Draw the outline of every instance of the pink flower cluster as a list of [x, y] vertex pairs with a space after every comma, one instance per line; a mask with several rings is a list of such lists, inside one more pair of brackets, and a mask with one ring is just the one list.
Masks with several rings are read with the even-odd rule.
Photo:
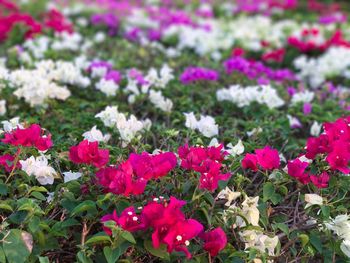
[[[128, 207], [118, 216], [116, 210], [112, 214], [108, 214], [102, 217], [101, 222], [114, 221], [116, 225], [129, 232], [144, 231], [152, 228], [152, 243], [154, 248], [159, 248], [161, 244], [166, 245], [169, 253], [174, 251], [184, 252], [188, 260], [192, 255], [188, 249], [191, 240], [197, 237], [201, 237], [205, 241], [203, 248], [211, 254], [211, 256], [215, 256], [226, 246], [227, 240], [226, 235], [222, 229], [218, 228], [203, 234], [203, 225], [195, 219], [188, 219], [180, 209], [187, 203], [185, 201], [179, 200], [171, 196], [169, 202], [162, 197], [154, 199], [143, 207], [139, 207], [136, 212], [134, 207]], [[108, 235], [112, 235], [112, 230], [104, 226], [104, 230]]]
[[231, 177], [231, 173], [222, 173], [223, 161], [227, 153], [222, 151], [223, 145], [216, 147], [213, 146], [205, 148], [203, 147], [190, 147], [186, 144], [178, 149], [178, 153], [181, 160], [181, 167], [188, 170], [192, 170], [200, 173], [200, 180], [199, 189], [206, 189], [211, 192], [215, 191], [218, 187], [218, 182], [221, 180], [226, 181]]
[[144, 191], [148, 181], [152, 179], [157, 179], [166, 175], [175, 168], [177, 161], [176, 156], [170, 152], [161, 153], [156, 155], [152, 155], [146, 152], [139, 154], [131, 154], [129, 159], [122, 163], [117, 167], [108, 167], [100, 169], [96, 174], [99, 183], [109, 192], [116, 194], [120, 194], [128, 197], [130, 194], [137, 195], [142, 194]]
[[327, 40], [319, 44], [316, 40], [321, 32], [316, 28], [312, 28], [310, 29], [304, 29], [302, 32], [301, 37], [291, 36], [288, 39], [288, 44], [296, 48], [301, 52], [307, 53], [313, 51], [319, 51], [323, 52], [332, 46], [339, 46], [343, 47], [350, 48], [350, 43], [344, 38], [341, 30], [336, 30], [332, 36]]
[[45, 131], [37, 124], [33, 124], [27, 128], [21, 128], [19, 127], [10, 132], [5, 132], [5, 137], [1, 141], [6, 144], [10, 144], [16, 146], [30, 147], [34, 147], [41, 151], [45, 151], [52, 147], [53, 143], [51, 139], [51, 134], [45, 134]]
[[55, 9], [52, 9], [46, 13], [43, 14], [43, 19], [42, 23], [38, 22], [31, 16], [25, 13], [21, 13], [18, 7], [14, 4], [10, 2], [4, 0], [0, 0], [0, 7], [8, 10], [9, 14], [5, 16], [0, 10], [0, 41], [3, 41], [7, 39], [8, 35], [16, 25], [24, 25], [27, 29], [25, 34], [25, 38], [32, 38], [37, 34], [41, 33], [43, 29], [52, 29], [56, 32], [61, 32], [65, 31], [71, 33], [73, 32], [73, 25], [66, 21], [65, 17], [60, 12]]
[[69, 157], [71, 161], [77, 164], [90, 164], [96, 167], [102, 167], [106, 165], [108, 163], [109, 159], [109, 150], [105, 149], [99, 149], [98, 144], [98, 142], [89, 142], [88, 140], [84, 140], [81, 142], [76, 146], [72, 146], [70, 149], [69, 153]]
[[328, 182], [330, 178], [329, 174], [327, 172], [323, 172], [318, 176], [317, 176], [305, 171], [309, 164], [310, 163], [302, 161], [298, 158], [296, 159], [288, 162], [287, 166], [288, 172], [289, 175], [295, 178], [300, 182], [303, 184], [307, 184], [311, 182], [317, 187], [320, 188], [324, 188], [328, 187]]
[[243, 169], [250, 169], [253, 171], [257, 171], [258, 169], [258, 164], [262, 169], [267, 170], [269, 170], [278, 169], [280, 165], [280, 158], [277, 150], [272, 148], [268, 146], [266, 146], [262, 149], [255, 149], [255, 154], [249, 154], [251, 153], [246, 154], [242, 161], [242, 165]]
[[44, 15], [44, 20], [43, 24], [45, 28], [50, 28], [52, 29], [56, 32], [64, 32], [73, 33], [73, 25], [67, 21], [63, 14], [57, 10], [55, 9], [51, 9], [49, 12]]
[[180, 79], [183, 84], [189, 84], [193, 82], [202, 81], [217, 81], [219, 78], [219, 73], [216, 71], [211, 69], [200, 67], [187, 67], [183, 73], [181, 74]]
[[[0, 157], [0, 166], [4, 167], [5, 171], [9, 173], [14, 169], [14, 164], [15, 156], [14, 156], [10, 154], [6, 154], [1, 156]], [[16, 168], [20, 168], [21, 167], [20, 163], [17, 163], [16, 166]]]

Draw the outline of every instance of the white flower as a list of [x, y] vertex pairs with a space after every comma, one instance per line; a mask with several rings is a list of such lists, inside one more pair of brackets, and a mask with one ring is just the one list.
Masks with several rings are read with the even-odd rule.
[[164, 111], [165, 112], [171, 112], [173, 106], [173, 102], [169, 99], [164, 97], [161, 92], [162, 91], [158, 91], [150, 90], [149, 98], [150, 98], [151, 103], [152, 103], [158, 108]]
[[245, 149], [243, 144], [241, 140], [239, 139], [238, 143], [234, 146], [233, 147], [232, 143], [230, 143], [226, 146], [230, 149], [225, 150], [230, 154], [230, 155], [235, 156], [241, 155], [244, 151], [244, 149]]
[[310, 103], [313, 100], [315, 93], [307, 90], [304, 91], [300, 92], [294, 94], [291, 100], [291, 104], [294, 105], [300, 102], [306, 103]]
[[305, 194], [305, 202], [307, 202], [306, 207], [305, 205], [305, 209], [313, 205], [322, 205], [323, 203], [323, 198], [320, 196], [316, 194]]
[[[246, 221], [250, 224], [254, 226], [258, 226], [259, 219], [260, 217], [260, 213], [257, 207], [259, 198], [259, 196], [255, 197], [246, 197], [243, 203], [242, 202], [242, 207], [240, 211], [240, 216], [239, 214], [236, 218], [236, 225], [240, 227], [242, 227], [246, 226]], [[241, 217], [243, 215], [244, 219]]]
[[198, 122], [193, 112], [189, 112], [191, 113], [184, 113], [184, 114], [186, 118], [185, 126], [190, 129], [193, 130], [197, 129], [197, 124]]
[[267, 251], [268, 249], [268, 253], [270, 256], [274, 256], [275, 254], [275, 252], [274, 251], [277, 246], [279, 240], [277, 235], [272, 238], [266, 235], [260, 235], [257, 243], [254, 247], [255, 247], [264, 253], [266, 249]]
[[342, 214], [344, 215], [339, 215], [334, 218], [329, 221], [331, 222], [325, 223], [325, 225], [327, 228], [327, 229], [331, 230], [336, 234], [343, 239], [348, 240], [350, 240], [350, 223], [349, 216], [346, 214]]
[[68, 171], [70, 172], [63, 172], [64, 178], [64, 183], [66, 183], [70, 181], [79, 179], [82, 175], [82, 173], [78, 172], [74, 172]]
[[53, 184], [55, 175], [56, 175], [56, 171], [50, 166], [48, 165], [48, 161], [46, 157], [42, 155], [42, 156], [36, 158], [33, 156], [25, 160], [21, 160], [19, 161], [21, 165], [21, 169], [26, 172], [29, 176], [34, 175], [40, 184], [45, 185], [49, 184]]
[[310, 133], [311, 135], [316, 137], [320, 135], [322, 126], [322, 124], [320, 124], [316, 121], [314, 121], [310, 129]]
[[256, 135], [262, 132], [263, 131], [261, 127], [256, 127], [258, 128], [254, 128], [253, 130], [247, 132], [248, 137], [250, 137], [254, 135]]
[[150, 129], [152, 122], [148, 119], [142, 121], [138, 120], [134, 115], [130, 115], [129, 120], [125, 114], [118, 112], [117, 106], [107, 106], [105, 110], [94, 116], [97, 118], [100, 118], [104, 123], [105, 126], [110, 127], [115, 127], [118, 131], [123, 142], [123, 146], [127, 144], [124, 143], [130, 143], [131, 141], [137, 134]]
[[53, 201], [54, 195], [56, 193], [52, 192], [49, 192], [47, 197], [46, 200], [47, 203], [51, 203]]
[[110, 138], [111, 137], [110, 134], [103, 135], [103, 133], [94, 126], [90, 131], [85, 132], [82, 136], [87, 140], [90, 142], [96, 142], [94, 141], [103, 142], [107, 142]]
[[193, 112], [189, 112], [191, 113], [184, 113], [184, 114], [186, 118], [185, 126], [193, 130], [195, 130], [196, 129], [206, 137], [210, 138], [211, 137], [218, 135], [218, 126], [215, 122], [215, 121], [214, 117], [201, 115], [200, 119], [198, 122]]
[[96, 83], [96, 89], [97, 89], [104, 93], [105, 95], [110, 96], [115, 96], [117, 91], [118, 91], [119, 87], [113, 80], [109, 80], [101, 79], [100, 81]]
[[204, 136], [209, 138], [214, 136], [218, 135], [218, 126], [215, 122], [215, 120], [213, 117], [209, 116], [205, 116], [201, 115], [201, 117], [197, 124], [198, 129]]
[[340, 246], [340, 247], [342, 251], [346, 256], [350, 258], [350, 240], [343, 240], [343, 241]]
[[254, 86], [242, 87], [239, 85], [234, 85], [226, 89], [221, 89], [217, 91], [216, 96], [219, 101], [229, 101], [235, 104], [239, 107], [243, 107], [248, 106], [253, 102], [257, 102], [260, 104], [264, 104], [270, 108], [277, 108], [284, 105], [284, 101], [279, 97], [277, 91], [268, 85]]
[[1, 116], [5, 115], [7, 110], [6, 109], [6, 100], [0, 100], [0, 116]]
[[228, 201], [225, 204], [225, 206], [230, 206], [233, 201], [237, 199], [237, 198], [241, 196], [241, 193], [239, 192], [235, 192], [231, 190], [227, 187], [226, 188], [220, 191], [217, 197], [219, 199], [225, 199]]
[[96, 118], [100, 118], [106, 127], [113, 127], [115, 124], [116, 126], [117, 121], [120, 117], [120, 113], [118, 111], [118, 107], [116, 106], [107, 106], [103, 111], [95, 115]]

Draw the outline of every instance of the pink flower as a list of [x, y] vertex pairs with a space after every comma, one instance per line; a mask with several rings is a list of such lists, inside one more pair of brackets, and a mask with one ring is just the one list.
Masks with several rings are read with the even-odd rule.
[[6, 144], [10, 144], [15, 146], [19, 146], [20, 145], [26, 147], [35, 147], [40, 151], [45, 151], [52, 147], [53, 145], [50, 134], [44, 135], [44, 132], [38, 124], [33, 124], [29, 127], [24, 129], [18, 128], [16, 129], [11, 132], [5, 133], [5, 138], [1, 140], [2, 142]]
[[[11, 172], [13, 169], [14, 165], [13, 163], [15, 159], [15, 157], [9, 154], [5, 154], [5, 155], [0, 156], [0, 166], [3, 166], [6, 172]], [[16, 168], [20, 168], [21, 166], [19, 162], [18, 162], [16, 166]]]
[[242, 165], [243, 169], [251, 169], [253, 171], [257, 171], [258, 169], [257, 165], [258, 159], [257, 161], [257, 156], [254, 154], [247, 153], [243, 159], [242, 161]]
[[305, 170], [308, 166], [308, 164], [309, 163], [300, 161], [301, 160], [297, 158], [297, 159], [290, 161], [288, 161], [287, 167], [289, 175], [295, 178], [303, 184], [306, 184], [310, 182], [310, 178], [308, 174], [308, 173], [305, 172]]
[[140, 154], [130, 154], [129, 160], [131, 164], [136, 175], [143, 178], [147, 180], [152, 179], [156, 179], [163, 176], [167, 175], [170, 171], [174, 169], [177, 163], [177, 159], [174, 153], [170, 152], [161, 153], [156, 155], [152, 155], [146, 152]]
[[120, 195], [128, 196], [131, 194], [138, 195], [143, 193], [147, 183], [147, 180], [141, 177], [136, 176], [129, 161], [126, 161], [118, 166], [117, 168], [112, 167], [108, 167], [100, 169], [96, 174], [99, 183], [109, 192]]
[[45, 14], [44, 25], [46, 28], [50, 28], [54, 30], [56, 32], [64, 32], [73, 33], [73, 26], [65, 19], [64, 15], [57, 10], [56, 9], [52, 9], [47, 13]]
[[[108, 214], [102, 217], [101, 219], [101, 223], [103, 223], [109, 221], [114, 221], [118, 226], [118, 216], [116, 210], [114, 210], [112, 214]], [[112, 232], [110, 228], [103, 226], [103, 229], [107, 235], [112, 235]]]
[[208, 251], [211, 256], [213, 257], [217, 255], [220, 251], [224, 249], [227, 243], [227, 238], [225, 233], [220, 226], [218, 228], [202, 234], [201, 237], [204, 241], [204, 247], [203, 245], [204, 250]]
[[181, 251], [185, 253], [187, 258], [190, 259], [191, 255], [187, 248], [190, 243], [191, 238], [192, 239], [201, 233], [204, 227], [197, 221], [193, 219], [187, 219], [189, 220], [180, 221], [170, 228], [163, 240], [167, 246], [167, 250], [170, 254], [173, 250], [177, 251]]
[[255, 152], [257, 157], [258, 163], [263, 169], [267, 170], [271, 170], [279, 168], [280, 164], [280, 160], [278, 152], [276, 149], [272, 149], [271, 147], [267, 146], [266, 146], [262, 149], [256, 149]]
[[[136, 232], [136, 231], [145, 229], [145, 223], [144, 223], [142, 215], [137, 214], [135, 211], [134, 207], [128, 207], [121, 213], [119, 217], [118, 216], [116, 211], [114, 210], [112, 214], [108, 214], [102, 217], [101, 220], [102, 223], [109, 221], [113, 221], [124, 230], [131, 232]], [[110, 228], [103, 226], [103, 230], [109, 235], [112, 235], [112, 232]]]
[[312, 137], [313, 138], [308, 138], [306, 148], [306, 152], [305, 156], [310, 159], [314, 159], [316, 155], [320, 154], [325, 153], [328, 151], [329, 151], [329, 140], [327, 135], [323, 134], [320, 135], [320, 136], [316, 138]]
[[328, 183], [330, 178], [329, 174], [326, 172], [324, 172], [319, 175], [320, 176], [310, 175], [311, 182], [318, 188], [326, 188], [328, 187]]
[[134, 232], [140, 230], [145, 229], [145, 223], [143, 219], [143, 216], [136, 213], [134, 207], [128, 207], [122, 212], [118, 220], [118, 225], [122, 227], [123, 229], [128, 231], [130, 232]]
[[104, 166], [108, 163], [109, 159], [109, 150], [105, 149], [99, 149], [98, 146], [98, 142], [89, 142], [88, 140], [84, 140], [81, 142], [76, 146], [73, 146], [70, 148], [69, 155], [70, 160], [75, 163], [80, 164], [82, 163], [92, 165], [99, 168]]
[[334, 170], [338, 170], [346, 174], [350, 173], [350, 170], [348, 164], [350, 159], [349, 144], [349, 143], [342, 141], [334, 141], [332, 145], [332, 151], [327, 155], [326, 160], [329, 164], [332, 169]]

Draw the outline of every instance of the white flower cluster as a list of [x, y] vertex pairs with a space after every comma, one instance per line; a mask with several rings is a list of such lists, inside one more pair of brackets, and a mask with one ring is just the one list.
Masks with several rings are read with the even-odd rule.
[[[28, 52], [32, 54], [34, 58], [39, 59], [43, 59], [47, 50], [51, 49], [57, 51], [67, 50], [70, 51], [85, 51], [93, 45], [93, 42], [89, 40], [85, 40], [80, 33], [75, 32], [71, 34], [66, 32], [62, 32], [60, 33], [56, 33], [54, 38], [50, 38], [46, 36], [40, 36], [33, 39], [27, 39], [23, 45], [26, 51], [23, 52]], [[27, 57], [26, 53], [20, 55]]]
[[171, 112], [173, 106], [173, 102], [169, 99], [164, 97], [161, 92], [162, 91], [158, 91], [150, 90], [149, 97], [151, 103], [153, 104], [158, 108], [165, 112]]
[[171, 112], [173, 106], [173, 102], [168, 98], [164, 97], [161, 91], [154, 89], [157, 88], [164, 89], [171, 80], [174, 79], [173, 70], [169, 66], [165, 64], [158, 72], [155, 68], [151, 68], [143, 79], [147, 82], [139, 87], [137, 82], [138, 81], [128, 76], [128, 83], [125, 89], [125, 91], [131, 92], [128, 98], [128, 103], [134, 103], [137, 96], [141, 94], [148, 94], [150, 102], [158, 108], [165, 112]]
[[107, 106], [104, 111], [99, 113], [94, 117], [101, 119], [105, 126], [108, 127], [117, 128], [117, 129], [124, 144], [125, 145], [131, 142], [132, 139], [136, 137], [136, 135], [146, 130], [149, 130], [151, 126], [151, 120], [147, 119], [143, 121], [138, 120], [134, 115], [130, 115], [128, 119], [125, 114], [119, 112], [117, 106]]
[[0, 100], [0, 116], [1, 116], [5, 115], [7, 110], [6, 109], [6, 100]]
[[223, 26], [216, 21], [212, 20], [210, 21], [206, 21], [211, 29], [209, 30], [200, 27], [196, 28], [188, 26], [182, 25], [173, 25], [168, 28], [165, 33], [164, 38], [169, 38], [175, 36], [179, 39], [176, 49], [181, 50], [186, 49], [190, 49], [194, 50], [197, 54], [203, 56], [209, 54], [212, 58], [217, 59], [221, 58], [220, 51], [229, 49], [234, 43], [234, 37], [228, 36], [228, 32], [221, 28]]
[[314, 92], [307, 90], [303, 90], [305, 91], [298, 92], [293, 95], [291, 100], [291, 104], [294, 105], [300, 102], [305, 103], [310, 103], [313, 99], [315, 95]]
[[[236, 220], [233, 227], [238, 227], [242, 228], [247, 226], [247, 224], [257, 227], [259, 227], [259, 222], [260, 214], [258, 207], [259, 196], [253, 197], [248, 197], [247, 195], [241, 205], [237, 205], [237, 203], [232, 203], [241, 196], [241, 192], [234, 192], [227, 187], [218, 194], [217, 199], [225, 199], [228, 201], [224, 204], [229, 208], [226, 210], [224, 210], [223, 217], [224, 221], [227, 222], [228, 218], [233, 216]], [[277, 245], [279, 240], [277, 236], [271, 237], [264, 234], [262, 230], [258, 230], [259, 228], [254, 229], [242, 231], [239, 233], [240, 237], [245, 244], [245, 249], [254, 248], [258, 249], [263, 253], [267, 251], [270, 256], [274, 256]]]
[[306, 81], [314, 88], [318, 87], [330, 77], [342, 76], [350, 79], [350, 51], [348, 48], [340, 47], [332, 47], [323, 54], [317, 58], [308, 58], [305, 56], [301, 56], [295, 59], [293, 63], [296, 68], [300, 71], [298, 76]]
[[96, 89], [99, 90], [105, 94], [105, 95], [110, 96], [115, 96], [117, 91], [119, 90], [119, 85], [117, 84], [112, 80], [107, 80], [102, 78], [99, 82], [96, 83]]
[[104, 134], [98, 129], [97, 129], [95, 125], [91, 130], [84, 133], [83, 135], [84, 139], [89, 141], [90, 142], [106, 142], [110, 139], [111, 135], [109, 134], [102, 135]]
[[350, 220], [349, 215], [345, 214], [341, 215], [339, 215], [332, 219], [327, 223], [325, 223], [327, 229], [331, 230], [339, 237], [343, 240], [340, 247], [342, 251], [346, 256], [350, 258]]
[[284, 101], [280, 98], [276, 90], [269, 85], [254, 86], [242, 87], [239, 85], [233, 85], [226, 89], [225, 88], [218, 90], [216, 94], [218, 101], [229, 101], [235, 104], [239, 107], [244, 107], [249, 105], [253, 102], [256, 102], [260, 104], [264, 104], [271, 109], [280, 107], [284, 105]]
[[40, 155], [42, 156], [36, 157], [32, 156], [29, 158], [25, 160], [20, 160], [21, 168], [24, 171], [30, 176], [34, 175], [40, 184], [45, 185], [49, 184], [53, 184], [56, 173], [57, 174], [55, 170], [48, 164], [48, 160], [44, 155]]
[[190, 129], [193, 130], [198, 130], [204, 136], [209, 138], [218, 135], [219, 128], [217, 124], [215, 123], [215, 119], [213, 118], [214, 117], [201, 115], [199, 120], [197, 120], [193, 112], [189, 112], [191, 113], [184, 113], [184, 114], [186, 118], [185, 126]]
[[19, 98], [24, 98], [26, 102], [33, 106], [44, 105], [47, 99], [54, 99], [65, 100], [70, 96], [70, 92], [66, 86], [59, 86], [60, 83], [64, 84], [75, 85], [82, 87], [85, 87], [90, 84], [90, 80], [82, 75], [81, 69], [70, 62], [59, 61], [55, 62], [51, 60], [43, 60], [35, 64], [35, 69], [20, 69], [9, 72], [9, 82], [11, 87], [15, 88], [14, 94]]

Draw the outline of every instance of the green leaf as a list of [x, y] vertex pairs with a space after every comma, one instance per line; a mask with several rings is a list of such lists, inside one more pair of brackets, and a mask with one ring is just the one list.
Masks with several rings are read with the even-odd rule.
[[145, 240], [144, 242], [144, 246], [147, 251], [151, 254], [155, 256], [165, 260], [169, 260], [170, 258], [169, 254], [166, 249], [166, 246], [163, 244], [162, 243], [158, 249], [157, 247], [157, 249], [153, 247], [152, 241], [148, 240]]
[[100, 232], [96, 234], [87, 240], [85, 244], [87, 245], [90, 244], [99, 244], [104, 243], [108, 242], [106, 243], [110, 243], [112, 242], [110, 237], [103, 232]]
[[44, 201], [46, 200], [46, 198], [42, 193], [38, 192], [32, 192], [31, 195], [32, 196], [39, 200]]
[[92, 214], [93, 214], [97, 213], [96, 206], [95, 202], [94, 202], [90, 200], [86, 200], [74, 208], [72, 212], [72, 215], [76, 215], [84, 212], [88, 212]]
[[123, 238], [131, 243], [136, 244], [136, 240], [135, 239], [131, 233], [127, 231], [123, 231], [121, 234], [121, 238], [122, 236]]
[[268, 182], [264, 184], [263, 189], [263, 201], [265, 202], [269, 200], [273, 195], [275, 192], [273, 184], [270, 182]]
[[39, 262], [42, 263], [50, 263], [48, 257], [39, 257]]
[[300, 234], [299, 236], [300, 242], [301, 240], [302, 247], [304, 247], [308, 244], [309, 240], [309, 239], [308, 235], [304, 234]]
[[319, 236], [320, 235], [316, 233], [312, 233], [310, 236], [310, 242], [313, 246], [314, 247], [318, 250], [317, 251], [321, 253], [322, 251], [322, 244], [321, 240]]
[[12, 212], [13, 210], [11, 206], [7, 204], [3, 203], [0, 203], [0, 209], [7, 210]]
[[23, 263], [27, 262], [27, 259], [31, 253], [32, 249], [32, 237], [29, 233], [22, 231], [18, 229], [12, 229], [8, 234], [5, 239], [3, 243], [3, 249], [7, 259], [8, 263]]
[[110, 247], [104, 247], [103, 251], [106, 259], [108, 263], [114, 263], [118, 260], [120, 256], [126, 252], [126, 251], [130, 246], [130, 244], [126, 242], [124, 242], [118, 247], [114, 249], [113, 249]]
[[83, 251], [79, 251], [81, 252], [78, 252], [77, 256], [78, 260], [79, 263], [93, 263], [93, 262], [90, 258], [89, 259]]

